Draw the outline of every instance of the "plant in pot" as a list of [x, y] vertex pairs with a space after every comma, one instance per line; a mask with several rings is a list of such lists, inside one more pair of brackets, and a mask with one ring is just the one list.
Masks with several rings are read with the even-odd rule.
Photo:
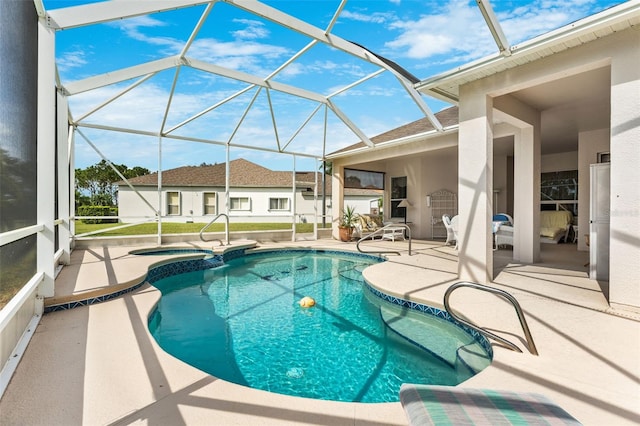
[[355, 207], [351, 206], [347, 206], [341, 211], [340, 221], [338, 226], [339, 230], [339, 237], [341, 241], [345, 242], [351, 240], [353, 229], [358, 219], [358, 215], [355, 211]]

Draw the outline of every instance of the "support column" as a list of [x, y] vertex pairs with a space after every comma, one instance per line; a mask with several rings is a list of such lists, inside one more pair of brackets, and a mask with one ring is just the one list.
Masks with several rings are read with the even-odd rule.
[[59, 248], [62, 252], [59, 262], [65, 265], [70, 265], [70, 232], [71, 228], [70, 211], [71, 206], [74, 201], [75, 195], [69, 184], [71, 170], [73, 169], [70, 165], [70, 152], [67, 115], [68, 113], [68, 103], [66, 97], [58, 93], [57, 98], [57, 122], [58, 126], [57, 143], [57, 166], [58, 186], [57, 190], [58, 194], [58, 207], [57, 218], [63, 221], [58, 226], [58, 232]]
[[533, 263], [539, 261], [540, 253], [539, 225], [540, 221], [540, 183], [541, 161], [541, 120], [539, 111], [511, 96], [505, 95], [494, 99], [494, 106], [500, 113], [500, 119], [514, 127], [514, 208], [513, 214], [514, 228], [513, 259], [525, 263]]
[[291, 208], [292, 214], [292, 242], [296, 242], [296, 218], [297, 214], [296, 205], [296, 156], [292, 154], [292, 190], [291, 199], [292, 204]]
[[54, 293], [54, 270], [53, 259], [55, 250], [54, 231], [55, 181], [55, 114], [56, 110], [55, 73], [55, 36], [54, 31], [46, 27], [43, 20], [38, 21], [38, 82], [37, 159], [38, 168], [37, 185], [37, 222], [45, 227], [37, 236], [37, 269], [45, 275], [39, 287], [38, 295], [42, 297], [52, 297]]
[[333, 219], [332, 226], [332, 237], [335, 239], [339, 239], [339, 233], [338, 226], [340, 219], [342, 210], [344, 207], [344, 166], [339, 164], [338, 165], [334, 160], [332, 168], [332, 184], [331, 188], [332, 206], [332, 215]]
[[458, 166], [459, 174], [458, 182], [459, 214], [458, 246], [459, 250], [458, 275], [460, 279], [481, 283], [491, 282], [493, 273], [492, 205], [493, 144], [492, 113], [493, 103], [491, 98], [485, 95], [484, 91], [476, 89], [472, 85], [461, 87], [460, 93]]
[[611, 156], [610, 205], [610, 229], [609, 302], [614, 307], [638, 311], [640, 307], [640, 285], [638, 281], [640, 274], [640, 242], [638, 238], [640, 227], [640, 169], [640, 151], [639, 147], [640, 135], [640, 127], [637, 123], [640, 119], [640, 51], [637, 47], [640, 43], [640, 31], [631, 32], [637, 43], [629, 43], [626, 51], [617, 52], [612, 60], [611, 69], [611, 135], [610, 152]]
[[540, 253], [539, 227], [540, 223], [540, 141], [539, 132], [535, 126], [527, 125], [514, 134], [514, 241], [513, 256], [514, 260], [525, 263], [533, 263], [539, 261]]

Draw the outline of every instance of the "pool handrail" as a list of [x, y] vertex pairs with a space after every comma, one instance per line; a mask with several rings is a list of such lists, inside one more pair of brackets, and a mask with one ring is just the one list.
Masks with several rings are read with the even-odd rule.
[[225, 219], [225, 231], [226, 245], [230, 245], [229, 230], [229, 217], [226, 213], [221, 213], [216, 216], [206, 225], [202, 228], [199, 234], [200, 239], [204, 242], [220, 241], [220, 246], [225, 245], [222, 240], [218, 239], [206, 240], [203, 235], [205, 230], [211, 225], [219, 218], [224, 215]]
[[356, 246], [357, 250], [362, 253], [373, 254], [388, 254], [390, 253], [400, 255], [401, 253], [397, 251], [391, 250], [377, 250], [365, 251], [360, 248], [360, 243], [368, 239], [374, 240], [375, 237], [379, 235], [383, 235], [387, 229], [391, 228], [404, 227], [407, 234], [408, 240], [408, 255], [411, 256], [411, 244], [412, 240], [411, 235], [411, 231], [410, 227], [406, 224], [400, 223], [391, 223], [361, 238], [357, 241]]
[[539, 355], [523, 312], [517, 300], [509, 293], [503, 290], [481, 284], [464, 281], [460, 281], [451, 285], [446, 291], [444, 297], [444, 305], [446, 310], [452, 318], [466, 326], [486, 336], [502, 343], [512, 350], [522, 353], [522, 351], [518, 346], [496, 334], [463, 319], [452, 311], [449, 302], [449, 297], [454, 290], [461, 287], [466, 287], [476, 289], [494, 294], [502, 297], [509, 301], [515, 309], [527, 342], [528, 349], [532, 355]]

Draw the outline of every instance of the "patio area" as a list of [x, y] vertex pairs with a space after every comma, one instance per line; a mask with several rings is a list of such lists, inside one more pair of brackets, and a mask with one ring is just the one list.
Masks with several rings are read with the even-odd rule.
[[[148, 332], [147, 319], [159, 297], [159, 291], [146, 284], [134, 291], [102, 303], [44, 315], [0, 404], [3, 425], [113, 425], [140, 424], [203, 425], [219, 424], [300, 425], [407, 425], [407, 420], [400, 403], [364, 404], [311, 400], [269, 393], [225, 382], [191, 367], [162, 351]], [[496, 286], [514, 295], [524, 310], [540, 356], [528, 354], [513, 307], [495, 296], [468, 289], [457, 290], [451, 297], [451, 307], [469, 319], [516, 342], [525, 352], [519, 354], [494, 344], [494, 360], [488, 368], [459, 386], [473, 388], [503, 389], [544, 394], [584, 424], [640, 424], [640, 313], [614, 311], [609, 307], [596, 282], [588, 279], [587, 252], [578, 252], [573, 244], [542, 245], [542, 264], [522, 265], [509, 262], [511, 250], [495, 250]], [[457, 251], [439, 242], [413, 240], [411, 257], [404, 241], [377, 241], [364, 245], [365, 249], [391, 248], [402, 253], [388, 256], [388, 261], [366, 269], [364, 278], [383, 292], [441, 308], [444, 291], [456, 281]], [[145, 275], [148, 265], [166, 260], [161, 256], [132, 256], [128, 252], [136, 247], [104, 247], [74, 250], [71, 265], [62, 270], [56, 282], [56, 296], [128, 282]], [[355, 250], [355, 244], [326, 240], [258, 244], [260, 248], [306, 247]], [[200, 248], [198, 241], [187, 245]]]

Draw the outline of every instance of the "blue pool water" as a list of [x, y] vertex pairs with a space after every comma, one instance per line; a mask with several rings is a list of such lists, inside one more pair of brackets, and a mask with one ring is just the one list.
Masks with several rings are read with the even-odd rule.
[[[231, 260], [221, 267], [171, 276], [153, 283], [163, 294], [149, 321], [150, 332], [164, 350], [187, 363], [219, 378], [239, 384], [282, 394], [338, 401], [377, 402], [398, 401], [399, 386], [404, 382], [452, 385], [460, 383], [488, 364], [489, 358], [472, 337], [448, 321], [421, 313], [407, 312], [375, 296], [363, 283], [361, 270], [380, 260], [370, 257], [314, 251], [291, 251], [284, 253], [253, 254]], [[303, 309], [298, 303], [305, 295], [314, 298], [317, 306]], [[482, 360], [480, 365], [460, 352], [470, 353]]]

